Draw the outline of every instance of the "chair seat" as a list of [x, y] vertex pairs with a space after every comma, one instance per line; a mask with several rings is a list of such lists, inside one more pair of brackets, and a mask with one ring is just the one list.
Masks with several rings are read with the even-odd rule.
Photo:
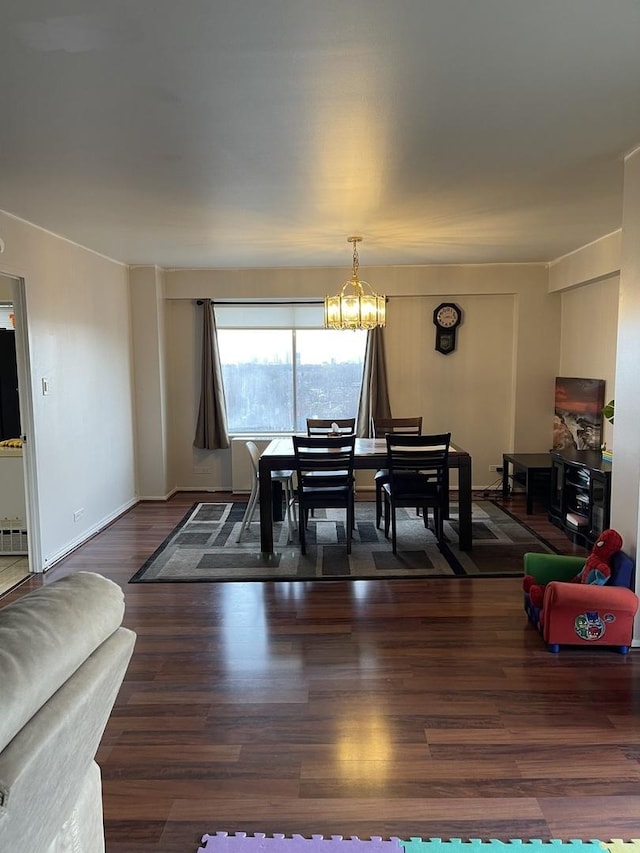
[[388, 479], [390, 475], [388, 469], [379, 469], [374, 476], [374, 481], [378, 481]]
[[292, 478], [294, 473], [293, 470], [284, 469], [282, 470], [276, 470], [271, 472], [271, 476], [272, 480], [288, 480]]
[[[426, 503], [430, 503], [439, 497], [439, 488], [434, 484], [426, 484], [421, 488], [416, 485], [417, 487], [395, 492], [394, 499], [397, 506], [414, 506], [418, 507]], [[385, 483], [382, 488], [390, 498], [392, 495], [391, 483]]]
[[350, 487], [341, 487], [337, 488], [329, 487], [320, 487], [312, 486], [305, 488], [305, 503], [310, 504], [317, 500], [321, 502], [323, 506], [327, 504], [323, 502], [333, 500], [339, 502], [341, 506], [352, 491]]

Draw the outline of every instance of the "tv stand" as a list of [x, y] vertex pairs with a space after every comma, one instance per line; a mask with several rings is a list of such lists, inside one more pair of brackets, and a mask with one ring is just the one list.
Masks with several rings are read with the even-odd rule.
[[579, 545], [590, 548], [602, 531], [609, 527], [610, 519], [611, 463], [602, 461], [600, 451], [569, 450], [551, 451], [551, 486], [549, 510], [549, 520], [563, 530], [572, 541]]

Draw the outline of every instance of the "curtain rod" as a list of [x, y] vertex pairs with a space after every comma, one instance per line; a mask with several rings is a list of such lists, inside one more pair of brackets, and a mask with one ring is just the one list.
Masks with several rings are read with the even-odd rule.
[[[293, 301], [254, 300], [234, 301], [223, 300], [216, 303], [212, 298], [211, 302], [219, 305], [242, 306], [262, 305], [277, 306], [295, 306], [324, 305], [324, 300]], [[206, 300], [198, 299], [196, 305], [203, 305]]]
[[[324, 305], [324, 300], [288, 301], [258, 300], [251, 300], [235, 301], [221, 300], [217, 302], [213, 299], [208, 300], [218, 305], [239, 306], [267, 305], [270, 306], [301, 306]], [[199, 306], [204, 304], [205, 300], [199, 299], [195, 302]], [[389, 297], [385, 297], [385, 301], [389, 301]]]

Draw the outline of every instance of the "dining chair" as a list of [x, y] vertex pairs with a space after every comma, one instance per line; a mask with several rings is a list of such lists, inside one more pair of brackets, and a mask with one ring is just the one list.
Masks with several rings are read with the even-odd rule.
[[[356, 417], [351, 418], [335, 419], [306, 418], [307, 432], [307, 436], [321, 436], [348, 435], [355, 434]], [[333, 427], [334, 422], [338, 428], [337, 433]], [[313, 517], [313, 508], [310, 513]]]
[[[249, 454], [253, 473], [252, 488], [250, 496], [236, 541], [239, 544], [247, 527], [252, 521], [259, 498], [259, 471], [258, 467], [260, 452], [256, 444], [252, 441], [246, 441], [245, 443]], [[292, 541], [292, 530], [295, 530], [297, 525], [295, 513], [295, 490], [293, 478], [294, 474], [292, 469], [271, 471], [271, 481], [282, 484], [286, 506], [287, 524], [288, 528], [287, 535], [287, 543]]]
[[[355, 433], [356, 417], [351, 418], [322, 419], [314, 418], [306, 418], [307, 432], [307, 436], [324, 436], [337, 434], [340, 435], [350, 435]], [[332, 428], [334, 423], [338, 426], [339, 432], [335, 434]]]
[[306, 537], [305, 532], [310, 512], [320, 508], [344, 508], [346, 512], [345, 528], [346, 532], [347, 554], [351, 553], [352, 530], [354, 525], [354, 463], [355, 435], [348, 435], [335, 437], [321, 436], [297, 436], [292, 437], [296, 462], [299, 529], [301, 554], [306, 554]]
[[434, 516], [434, 530], [439, 546], [443, 542], [444, 532], [443, 523], [448, 505], [448, 461], [451, 433], [425, 435], [386, 434], [389, 481], [382, 486], [384, 501], [384, 532], [388, 539], [390, 516], [393, 554], [397, 553], [396, 512], [399, 507], [422, 507], [425, 528], [428, 527], [428, 510], [432, 508]]
[[[374, 438], [384, 438], [388, 433], [421, 434], [422, 430], [422, 416], [417, 417], [397, 418], [373, 418]], [[382, 515], [382, 488], [385, 482], [389, 481], [389, 472], [386, 468], [377, 470], [374, 476], [376, 507], [376, 527], [379, 529]]]

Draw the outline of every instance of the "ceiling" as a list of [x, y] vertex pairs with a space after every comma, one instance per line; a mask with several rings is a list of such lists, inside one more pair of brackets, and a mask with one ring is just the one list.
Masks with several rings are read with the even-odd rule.
[[0, 39], [0, 208], [117, 260], [170, 267], [351, 266], [350, 234], [361, 234], [360, 265], [549, 261], [621, 227], [623, 156], [640, 143], [640, 0], [182, 0], [23, 0], [3, 5]]

